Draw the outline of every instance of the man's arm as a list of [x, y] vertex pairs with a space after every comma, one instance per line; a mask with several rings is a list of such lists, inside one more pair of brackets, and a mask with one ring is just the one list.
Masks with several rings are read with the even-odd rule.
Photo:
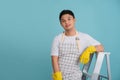
[[99, 53], [97, 52], [103, 52], [104, 50], [103, 46], [101, 45], [97, 45], [95, 46], [90, 46], [86, 48], [83, 52], [80, 57], [80, 62], [84, 64], [87, 64], [89, 62], [90, 58], [90, 54], [93, 54], [95, 52]]
[[52, 65], [54, 73], [57, 72], [59, 72], [60, 71], [58, 63], [58, 56], [53, 56], [51, 57], [52, 59]]
[[52, 57], [52, 62], [53, 70], [54, 72], [52, 76], [53, 78], [53, 80], [62, 80], [62, 73], [60, 71], [58, 63], [58, 56], [52, 56], [51, 59]]
[[104, 50], [104, 49], [103, 45], [97, 45], [95, 46], [97, 54], [99, 52], [103, 52]]

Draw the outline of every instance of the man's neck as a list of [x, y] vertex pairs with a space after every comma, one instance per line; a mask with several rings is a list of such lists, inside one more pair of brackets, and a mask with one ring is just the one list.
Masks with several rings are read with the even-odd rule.
[[65, 31], [65, 35], [68, 36], [75, 36], [76, 34], [76, 30], [75, 29], [73, 30]]

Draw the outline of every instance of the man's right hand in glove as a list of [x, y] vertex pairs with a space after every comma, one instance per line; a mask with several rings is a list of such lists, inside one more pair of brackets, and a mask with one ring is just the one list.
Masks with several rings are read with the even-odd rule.
[[53, 76], [53, 80], [62, 80], [62, 73], [60, 72], [57, 72], [53, 73], [52, 78]]

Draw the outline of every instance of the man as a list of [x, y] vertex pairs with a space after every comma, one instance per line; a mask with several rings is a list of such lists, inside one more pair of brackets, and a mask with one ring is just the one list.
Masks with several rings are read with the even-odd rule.
[[52, 77], [53, 75], [53, 80], [81, 80], [82, 74], [81, 69], [80, 71], [79, 64], [80, 62], [84, 64], [88, 63], [89, 62], [89, 58], [90, 54], [96, 52], [100, 52], [104, 51], [103, 47], [100, 42], [97, 41], [87, 34], [83, 33], [77, 31], [75, 27], [75, 22], [76, 22], [74, 14], [71, 10], [64, 10], [60, 12], [59, 18], [61, 26], [63, 27], [65, 31], [62, 33], [56, 36], [54, 39], [52, 46], [51, 56], [52, 60], [53, 73]]

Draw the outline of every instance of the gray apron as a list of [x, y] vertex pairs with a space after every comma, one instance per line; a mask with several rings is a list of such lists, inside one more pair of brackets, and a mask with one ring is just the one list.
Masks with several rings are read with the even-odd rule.
[[80, 67], [79, 62], [80, 64], [79, 60], [80, 54], [78, 54], [79, 51], [77, 47], [77, 42], [76, 44], [70, 43], [72, 44], [64, 43], [64, 41], [60, 43], [59, 48], [59, 53], [60, 51], [59, 56], [59, 63], [60, 71], [62, 72], [63, 80], [81, 80], [82, 74], [81, 70], [80, 72]]

